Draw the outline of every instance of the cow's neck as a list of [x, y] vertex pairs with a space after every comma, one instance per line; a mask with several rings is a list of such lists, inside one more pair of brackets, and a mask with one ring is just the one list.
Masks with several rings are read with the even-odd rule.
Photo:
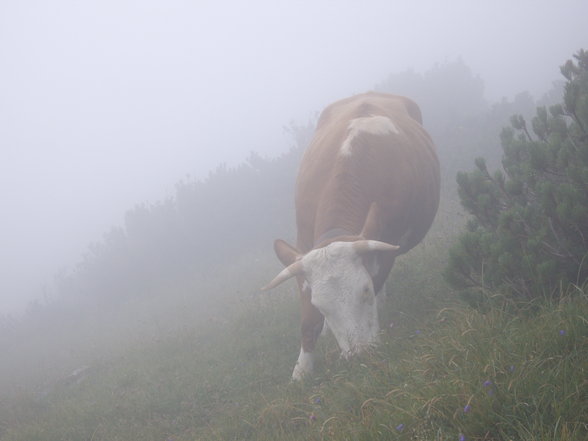
[[329, 180], [319, 204], [315, 224], [316, 239], [313, 243], [315, 247], [325, 241], [337, 236], [356, 236], [360, 234], [371, 201], [366, 198], [362, 190], [363, 186], [357, 177], [364, 171], [357, 169], [364, 162], [359, 154], [353, 157], [343, 157], [339, 155], [336, 159], [335, 170]]
[[337, 237], [345, 236], [349, 236], [353, 235], [347, 230], [342, 228], [336, 227], [338, 228], [333, 228], [320, 235], [315, 241], [313, 247], [316, 248], [321, 244]]

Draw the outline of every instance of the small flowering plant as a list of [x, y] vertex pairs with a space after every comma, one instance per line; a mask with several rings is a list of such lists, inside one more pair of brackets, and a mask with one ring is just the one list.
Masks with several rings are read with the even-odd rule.
[[483, 382], [482, 385], [487, 394], [491, 396], [494, 395], [495, 391], [496, 388], [494, 382], [488, 379]]

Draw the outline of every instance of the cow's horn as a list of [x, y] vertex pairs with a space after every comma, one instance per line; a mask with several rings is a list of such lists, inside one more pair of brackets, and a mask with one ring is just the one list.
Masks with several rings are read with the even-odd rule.
[[374, 239], [380, 236], [382, 230], [382, 226], [380, 220], [380, 213], [379, 206], [375, 202], [371, 204], [362, 229], [361, 236], [365, 239]]
[[360, 240], [353, 243], [353, 248], [357, 253], [361, 255], [366, 254], [373, 251], [387, 251], [389, 252], [398, 250], [401, 247], [389, 244], [385, 242], [373, 240]]
[[302, 274], [303, 270], [303, 266], [301, 261], [297, 261], [282, 270], [270, 283], [262, 288], [263, 292], [264, 291], [274, 288], [282, 283], [287, 280], [297, 275]]

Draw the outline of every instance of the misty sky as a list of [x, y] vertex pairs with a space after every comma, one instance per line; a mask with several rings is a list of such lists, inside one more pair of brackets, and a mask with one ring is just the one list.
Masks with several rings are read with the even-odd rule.
[[588, 48], [587, 0], [452, 1], [340, 0], [267, 1], [145, 0], [0, 0], [0, 314], [17, 311], [59, 270], [74, 267], [91, 241], [97, 241], [111, 226], [123, 224], [124, 212], [142, 201], [153, 202], [172, 195], [175, 183], [187, 175], [203, 177], [220, 163], [238, 164], [253, 150], [272, 157], [286, 151], [292, 143], [282, 129], [292, 121], [305, 123], [331, 101], [370, 89], [388, 75], [411, 68], [422, 73], [438, 62], [453, 61], [459, 57], [486, 82], [486, 96], [491, 101], [526, 90], [538, 96], [560, 77], [558, 67], [581, 47]]

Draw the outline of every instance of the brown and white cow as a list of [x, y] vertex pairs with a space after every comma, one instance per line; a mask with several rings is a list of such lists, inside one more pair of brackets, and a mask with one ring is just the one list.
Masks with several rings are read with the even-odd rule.
[[440, 186], [439, 164], [432, 141], [423, 127], [419, 107], [406, 97], [371, 92], [341, 100], [327, 107], [320, 116], [314, 137], [302, 160], [297, 180], [296, 195], [297, 247], [292, 246], [281, 240], [276, 240], [274, 246], [277, 256], [286, 267], [263, 289], [270, 289], [295, 276], [299, 286], [301, 305], [301, 351], [292, 375], [293, 379], [300, 379], [313, 370], [315, 345], [325, 320], [332, 331], [344, 356], [358, 352], [378, 342], [379, 328], [376, 295], [381, 291], [397, 256], [407, 252], [421, 241], [431, 226], [438, 207]]

